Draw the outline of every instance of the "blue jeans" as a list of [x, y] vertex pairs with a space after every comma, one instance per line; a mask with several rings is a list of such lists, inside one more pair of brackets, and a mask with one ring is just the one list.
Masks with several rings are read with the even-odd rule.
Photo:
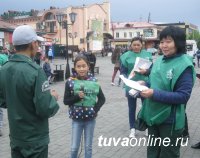
[[4, 109], [0, 108], [0, 130], [3, 126], [3, 110]]
[[137, 98], [134, 98], [128, 95], [127, 96], [128, 101], [129, 113], [129, 121], [130, 129], [136, 127], [134, 126], [135, 122], [135, 118], [136, 108], [136, 104]]
[[78, 154], [79, 147], [81, 142], [81, 137], [84, 130], [84, 136], [85, 154], [85, 158], [91, 158], [92, 156], [92, 143], [93, 139], [94, 129], [96, 122], [96, 120], [94, 119], [87, 121], [78, 121], [72, 120], [72, 134], [71, 151], [71, 158], [77, 158]]
[[[135, 128], [135, 121], [136, 115], [135, 117], [136, 113], [136, 109], [137, 105], [136, 106], [137, 102], [137, 98], [135, 98], [129, 95], [127, 91], [126, 92], [126, 96], [128, 101], [129, 113], [129, 121], [130, 129], [133, 128]], [[142, 102], [143, 102], [143, 98], [140, 98]]]

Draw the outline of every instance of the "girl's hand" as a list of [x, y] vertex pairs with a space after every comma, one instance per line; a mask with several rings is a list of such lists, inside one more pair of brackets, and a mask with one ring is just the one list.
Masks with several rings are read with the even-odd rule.
[[83, 91], [79, 91], [79, 94], [78, 94], [81, 99], [85, 98], [84, 97], [84, 92]]
[[154, 93], [153, 89], [148, 89], [147, 90], [143, 90], [141, 93], [140, 91], [140, 95], [145, 98], [149, 98], [153, 96], [153, 91]]

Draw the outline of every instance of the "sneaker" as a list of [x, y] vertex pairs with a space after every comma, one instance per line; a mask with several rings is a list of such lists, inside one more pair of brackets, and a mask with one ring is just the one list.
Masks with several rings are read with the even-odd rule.
[[3, 133], [1, 128], [0, 131], [0, 136], [3, 136]]
[[115, 83], [113, 82], [110, 83], [112, 84], [110, 85], [115, 86]]
[[135, 129], [133, 127], [130, 132], [129, 138], [130, 137], [131, 138], [135, 138]]
[[145, 132], [145, 136], [148, 137], [148, 129], [146, 129]]

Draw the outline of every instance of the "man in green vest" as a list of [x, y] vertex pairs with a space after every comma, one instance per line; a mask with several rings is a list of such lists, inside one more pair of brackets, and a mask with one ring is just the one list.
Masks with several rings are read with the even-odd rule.
[[57, 103], [58, 95], [55, 90], [50, 92], [49, 82], [48, 82], [45, 74], [41, 67], [32, 61], [32, 59], [35, 55], [38, 49], [38, 41], [42, 41], [43, 38], [39, 37], [31, 26], [27, 25], [23, 25], [16, 28], [13, 33], [13, 44], [16, 50], [16, 54], [12, 55], [6, 63], [1, 67], [0, 74], [0, 106], [6, 108], [7, 108], [10, 132], [11, 158], [48, 158], [49, 131], [48, 118], [53, 116], [58, 111], [59, 107]]
[[[152, 68], [150, 75], [150, 88], [147, 90], [141, 92], [141, 96], [145, 98], [142, 108], [138, 116], [145, 121], [148, 125], [149, 139], [154, 142], [148, 145], [147, 146], [147, 158], [180, 158], [180, 146], [184, 144], [181, 139], [182, 133], [185, 127], [185, 106], [190, 97], [192, 90], [193, 85], [195, 81], [195, 73], [193, 64], [189, 57], [185, 54], [186, 36], [183, 30], [177, 27], [169, 26], [162, 31], [160, 35], [160, 47], [164, 55], [158, 57]], [[187, 141], [184, 143], [188, 143], [188, 139]]]
[[[3, 110], [4, 109], [0, 108], [0, 136], [4, 135], [3, 134]], [[1, 52], [0, 53], [0, 67], [8, 60], [8, 56], [5, 54]]]

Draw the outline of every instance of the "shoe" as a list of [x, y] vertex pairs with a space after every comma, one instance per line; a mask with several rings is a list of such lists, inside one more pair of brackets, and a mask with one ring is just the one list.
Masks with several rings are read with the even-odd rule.
[[145, 132], [145, 136], [148, 137], [148, 129], [146, 129]]
[[110, 85], [115, 86], [115, 83], [113, 82], [110, 83], [112, 84]]
[[0, 131], [0, 136], [3, 136], [3, 133], [1, 128]]
[[135, 138], [135, 129], [133, 127], [130, 132], [129, 138], [130, 137], [131, 138]]
[[198, 142], [198, 143], [191, 146], [191, 148], [196, 149], [200, 149], [200, 142]]

